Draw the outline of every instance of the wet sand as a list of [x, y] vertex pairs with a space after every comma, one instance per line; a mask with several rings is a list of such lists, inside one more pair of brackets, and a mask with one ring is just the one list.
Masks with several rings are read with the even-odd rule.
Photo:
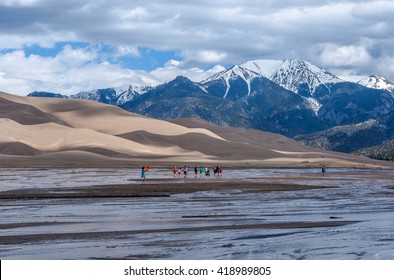
[[[357, 221], [326, 221], [324, 222], [299, 222], [254, 224], [219, 226], [193, 227], [167, 228], [160, 229], [138, 230], [119, 231], [99, 232], [60, 233], [50, 234], [31, 234], [15, 236], [0, 236], [0, 244], [6, 245], [13, 244], [19, 244], [44, 241], [47, 242], [58, 240], [71, 240], [75, 239], [79, 240], [81, 239], [85, 240], [94, 239], [115, 239], [126, 238], [131, 235], [142, 234], [173, 233], [193, 232], [216, 231], [239, 230], [279, 229], [290, 229], [295, 228], [302, 229], [324, 227], [333, 227], [342, 226], [354, 223]], [[20, 224], [19, 227], [34, 226], [34, 224]], [[59, 225], [56, 223], [48, 223], [44, 225]], [[41, 226], [44, 224], [37, 224], [36, 226]]]
[[161, 179], [148, 179], [144, 181], [138, 180], [127, 184], [105, 185], [95, 185], [83, 187], [67, 188], [44, 188], [38, 189], [34, 188], [28, 189], [13, 190], [0, 192], [0, 199], [55, 199], [78, 198], [105, 198], [128, 197], [167, 197], [174, 194], [199, 192], [200, 191], [224, 191], [239, 190], [243, 192], [259, 192], [282, 191], [290, 191], [327, 188], [332, 188], [332, 186], [292, 184], [286, 183], [259, 182], [239, 181], [235, 181], [223, 179], [214, 179], [209, 181], [204, 178], [200, 179], [191, 178], [187, 179], [179, 179], [178, 178], [165, 180]]
[[[121, 183], [102, 183], [104, 178], [117, 178], [129, 170], [57, 170], [54, 177], [65, 176], [70, 179], [70, 184], [59, 187], [52, 177], [45, 177], [51, 170], [24, 170], [24, 176], [32, 185], [41, 183], [44, 187], [27, 187], [29, 183], [21, 183], [20, 188], [12, 188], [0, 192], [0, 212], [2, 216], [0, 227], [0, 257], [4, 259], [250, 259], [352, 259], [356, 258], [383, 259], [394, 259], [391, 229], [391, 214], [394, 209], [392, 200], [394, 181], [394, 173], [390, 170], [331, 169], [324, 178], [316, 169], [282, 170], [227, 170], [223, 177], [172, 177], [167, 170], [150, 171], [147, 181], [138, 180], [138, 169], [134, 177]], [[3, 179], [20, 180], [17, 175], [2, 173]], [[72, 186], [74, 182], [87, 182], [82, 186]], [[53, 182], [53, 187], [46, 187]]]

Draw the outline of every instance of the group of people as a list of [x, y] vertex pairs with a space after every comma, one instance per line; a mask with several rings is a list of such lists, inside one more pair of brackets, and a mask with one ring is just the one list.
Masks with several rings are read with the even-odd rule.
[[[194, 173], [195, 177], [197, 177], [199, 172], [201, 178], [203, 176], [209, 177], [210, 175], [210, 169], [207, 167], [200, 166], [199, 168], [197, 165], [194, 168]], [[188, 167], [185, 165], [183, 168], [174, 166], [172, 170], [173, 170], [173, 176], [176, 177], [176, 176], [180, 177], [183, 172], [184, 178], [188, 177], [187, 176], [188, 172]], [[213, 167], [214, 176], [221, 176], [223, 170], [222, 166], [217, 165]], [[146, 171], [147, 171], [151, 168], [148, 166], [143, 166], [141, 172], [141, 179], [145, 181], [146, 175]], [[326, 171], [326, 166], [323, 165], [321, 170], [322, 172], [323, 177], [324, 176], [327, 170]]]
[[182, 169], [181, 166], [178, 170], [176, 166], [171, 170], [173, 170], [174, 176], [175, 177], [178, 173], [178, 176], [181, 176], [182, 172], [184, 175], [184, 177], [186, 177], [188, 172], [188, 167], [186, 166], [185, 165]]
[[[195, 177], [197, 177], [199, 172], [201, 178], [203, 176], [209, 177], [210, 175], [210, 168], [201, 166], [199, 167], [196, 165], [194, 168], [194, 173]], [[175, 165], [172, 170], [174, 178], [175, 177], [177, 176], [180, 177], [182, 173], [185, 179], [186, 178], [188, 173], [188, 168], [186, 165], [183, 167], [179, 167], [178, 169]], [[221, 176], [223, 170], [222, 166], [217, 165], [213, 167], [214, 176]], [[141, 179], [144, 181], [146, 177], [146, 172], [151, 168], [148, 166], [143, 166], [141, 170]]]
[[[199, 168], [196, 164], [196, 166], [194, 166], [194, 173], [195, 177], [197, 177], [199, 172], [200, 176], [200, 177], [205, 176], [207, 177], [210, 176], [210, 168], [201, 166]], [[176, 176], [180, 177], [183, 172], [184, 178], [188, 177], [187, 176], [188, 172], [188, 167], [185, 165], [182, 169], [182, 167], [177, 168], [175, 165], [173, 168], [173, 176], [176, 177]], [[213, 167], [214, 176], [221, 176], [223, 168], [221, 168], [223, 167], [218, 165]]]

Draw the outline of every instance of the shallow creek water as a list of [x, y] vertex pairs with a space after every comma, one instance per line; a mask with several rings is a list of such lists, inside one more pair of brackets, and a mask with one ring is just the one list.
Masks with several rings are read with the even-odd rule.
[[[169, 197], [123, 198], [37, 199], [0, 199], [0, 259], [7, 259], [390, 259], [394, 259], [394, 179], [392, 170], [331, 169], [323, 178], [317, 169], [240, 169], [224, 171], [223, 178], [259, 181], [331, 186], [336, 188], [289, 191], [280, 191], [249, 193], [240, 190], [208, 191], [173, 195]], [[28, 188], [74, 187], [104, 184], [127, 184], [139, 177], [139, 170], [113, 169], [0, 169], [0, 191]], [[192, 178], [173, 178], [170, 170], [149, 170], [147, 178], [158, 184], [170, 180], [183, 180], [186, 185]], [[322, 226], [306, 227], [302, 225], [311, 222], [334, 222], [352, 222], [336, 226]], [[300, 226], [284, 227], [274, 225], [287, 223], [298, 224]], [[212, 176], [202, 180], [217, 180]], [[263, 227], [269, 224], [273, 227]]]

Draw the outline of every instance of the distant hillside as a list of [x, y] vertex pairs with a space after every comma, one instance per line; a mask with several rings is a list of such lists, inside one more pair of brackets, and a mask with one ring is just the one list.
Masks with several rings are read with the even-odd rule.
[[385, 142], [382, 144], [375, 146], [362, 149], [355, 151], [354, 154], [371, 158], [375, 159], [382, 160], [394, 161], [394, 139]]
[[333, 127], [329, 129], [306, 135], [300, 135], [294, 138], [295, 140], [303, 143], [308, 146], [328, 150], [343, 152], [352, 152], [359, 149], [376, 145], [381, 143], [388, 138], [388, 128], [375, 120], [369, 120], [365, 122], [356, 124]]

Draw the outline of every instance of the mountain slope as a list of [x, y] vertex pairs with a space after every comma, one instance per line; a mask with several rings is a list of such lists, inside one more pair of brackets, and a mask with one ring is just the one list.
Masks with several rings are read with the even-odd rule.
[[375, 120], [369, 120], [365, 122], [356, 124], [332, 127], [326, 130], [306, 135], [298, 135], [293, 139], [311, 147], [342, 152], [352, 152], [359, 149], [379, 144], [386, 140], [388, 136], [387, 127]]
[[319, 111], [319, 118], [329, 127], [340, 125], [354, 124], [366, 121], [370, 119], [374, 119], [378, 120], [387, 114], [393, 111], [394, 99], [390, 94], [385, 91], [367, 88], [354, 83], [346, 82], [331, 85], [324, 88], [319, 87], [316, 91], [315, 94], [316, 99], [323, 105]]
[[323, 128], [321, 123], [307, 101], [303, 97], [285, 89], [265, 78], [258, 78], [253, 80], [251, 84], [253, 90], [246, 100], [246, 107], [248, 114], [252, 116], [252, 127], [258, 129], [273, 132], [280, 133], [290, 137], [300, 134], [313, 132]]
[[186, 118], [201, 118], [216, 124], [223, 125], [249, 127], [250, 123], [249, 117], [241, 105], [233, 101], [212, 95], [201, 89], [199, 85], [182, 76], [180, 76], [175, 79], [163, 85], [159, 86], [136, 99], [121, 106], [123, 109], [156, 118], [163, 119]]
[[370, 88], [378, 89], [387, 91], [394, 94], [394, 83], [382, 77], [374, 75], [373, 75], [366, 77], [358, 81], [357, 83], [363, 86]]
[[394, 139], [392, 140], [386, 141], [382, 144], [366, 148], [361, 149], [354, 152], [354, 154], [361, 156], [364, 156], [375, 159], [382, 160], [394, 161]]
[[48, 92], [39, 91], [35, 91], [33, 92], [28, 94], [27, 96], [30, 97], [38, 97], [55, 98], [69, 98], [69, 96], [61, 94]]

